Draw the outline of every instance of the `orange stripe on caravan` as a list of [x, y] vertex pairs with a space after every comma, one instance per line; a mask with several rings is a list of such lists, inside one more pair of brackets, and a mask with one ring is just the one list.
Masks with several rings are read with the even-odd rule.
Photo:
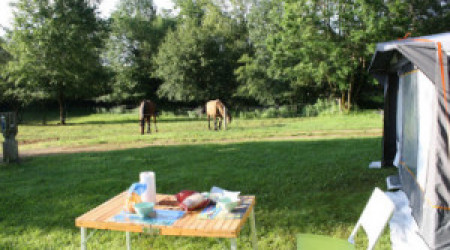
[[[442, 86], [443, 88], [445, 105], [446, 117], [446, 127], [447, 131], [450, 131], [449, 128], [449, 123], [448, 114], [449, 116], [448, 108], [447, 93], [446, 88], [445, 75], [446, 73], [444, 68], [444, 64], [442, 52], [442, 46], [441, 42], [439, 42], [437, 43], [438, 47], [438, 54], [440, 67], [441, 73]], [[450, 140], [450, 134], [447, 133], [447, 144]], [[448, 153], [450, 154], [450, 148]]]
[[442, 51], [442, 44], [439, 42], [437, 43], [438, 47], [438, 53], [439, 61], [441, 72], [442, 88], [443, 86], [445, 104], [446, 112], [448, 114], [447, 94], [446, 90], [445, 73], [443, 60]]

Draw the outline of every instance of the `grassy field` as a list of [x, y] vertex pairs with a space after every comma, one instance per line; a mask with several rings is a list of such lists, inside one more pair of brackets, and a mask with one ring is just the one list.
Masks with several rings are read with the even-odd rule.
[[19, 127], [18, 139], [21, 151], [26, 150], [61, 147], [84, 147], [88, 146], [109, 147], [134, 147], [150, 145], [188, 144], [201, 144], [211, 142], [257, 141], [263, 139], [279, 140], [294, 137], [300, 139], [311, 139], [319, 137], [335, 138], [340, 137], [354, 137], [381, 136], [382, 117], [374, 112], [365, 112], [348, 115], [343, 115], [308, 118], [283, 118], [261, 119], [233, 119], [228, 131], [208, 131], [207, 119], [191, 119], [187, 117], [161, 116], [158, 120], [157, 124], [159, 132], [155, 134], [153, 124], [152, 125], [153, 134], [141, 136], [136, 114], [98, 114], [69, 117], [67, 126], [56, 125], [58, 120], [51, 120], [47, 126], [41, 126], [39, 120], [29, 120]]
[[[83, 145], [112, 144], [132, 144], [174, 141], [181, 145], [165, 145], [116, 151], [67, 154], [24, 158], [20, 164], [0, 166], [0, 249], [75, 249], [79, 247], [80, 236], [79, 229], [74, 226], [75, 218], [127, 188], [138, 179], [139, 172], [147, 170], [156, 171], [157, 191], [163, 193], [175, 193], [187, 188], [205, 192], [214, 185], [248, 194], [256, 194], [257, 202], [255, 210], [260, 249], [295, 249], [295, 233], [311, 233], [324, 234], [345, 238], [349, 235], [373, 188], [378, 186], [384, 189], [385, 177], [394, 173], [393, 169], [372, 170], [367, 168], [368, 163], [381, 158], [381, 141], [379, 136], [373, 136], [370, 131], [381, 128], [381, 117], [372, 113], [366, 113], [358, 115], [296, 119], [235, 120], [227, 132], [206, 131], [206, 123], [202, 121], [163, 118], [157, 134], [140, 136], [133, 116], [123, 120], [124, 115], [111, 116], [108, 121], [105, 115], [72, 118], [68, 127], [28, 125], [21, 126], [19, 140], [33, 140], [55, 136], [60, 137], [59, 141], [30, 143], [21, 147], [27, 148], [54, 147], [74, 144]], [[132, 234], [132, 249], [221, 249], [229, 247], [229, 242], [224, 240]], [[88, 249], [123, 249], [125, 245], [125, 233], [99, 231], [91, 238], [88, 245]], [[238, 248], [247, 249], [252, 247], [247, 224], [238, 240]], [[377, 249], [390, 249], [388, 229], [379, 242]], [[293, 136], [297, 139], [276, 139]], [[229, 140], [227, 144], [217, 143], [223, 140]], [[241, 142], [242, 138], [255, 140]], [[83, 135], [92, 139], [77, 138]], [[183, 145], [184, 142], [193, 143], [193, 145]], [[363, 243], [358, 249], [364, 249]]]

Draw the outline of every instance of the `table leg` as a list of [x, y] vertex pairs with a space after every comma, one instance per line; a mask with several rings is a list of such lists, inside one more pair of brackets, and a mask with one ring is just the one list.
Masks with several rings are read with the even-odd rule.
[[253, 249], [256, 250], [258, 249], [257, 244], [257, 234], [256, 230], [255, 221], [254, 209], [252, 208], [250, 216], [250, 223], [251, 228], [252, 240]]
[[87, 229], [83, 227], [81, 227], [81, 250], [86, 250], [87, 248], [87, 238], [86, 240]]
[[237, 239], [235, 238], [230, 238], [230, 242], [231, 250], [237, 250]]
[[131, 243], [130, 232], [127, 231], [126, 234], [126, 240], [127, 250], [131, 250]]

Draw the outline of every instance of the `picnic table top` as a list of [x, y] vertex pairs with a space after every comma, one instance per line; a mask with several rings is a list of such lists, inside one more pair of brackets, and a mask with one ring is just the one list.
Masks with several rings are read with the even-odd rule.
[[[240, 196], [244, 199], [247, 199], [250, 204], [241, 219], [200, 219], [198, 215], [200, 211], [187, 212], [183, 217], [177, 220], [174, 224], [169, 226], [141, 224], [137, 223], [128, 223], [110, 221], [110, 218], [116, 215], [122, 211], [124, 206], [127, 192], [123, 192], [75, 219], [75, 226], [86, 228], [133, 232], [153, 232], [162, 235], [187, 236], [206, 237], [237, 238], [242, 227], [248, 218], [256, 202], [255, 196]], [[157, 194], [155, 209], [182, 210], [177, 205], [176, 199], [174, 195], [161, 194]]]

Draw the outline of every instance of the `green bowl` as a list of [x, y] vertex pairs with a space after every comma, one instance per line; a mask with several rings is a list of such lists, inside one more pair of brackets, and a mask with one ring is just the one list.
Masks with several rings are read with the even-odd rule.
[[238, 200], [232, 200], [228, 198], [222, 198], [218, 200], [216, 205], [221, 208], [229, 212], [230, 212], [239, 205], [240, 201]]
[[134, 208], [137, 214], [142, 217], [149, 217], [152, 213], [154, 209], [154, 203], [152, 202], [142, 202], [134, 205]]

